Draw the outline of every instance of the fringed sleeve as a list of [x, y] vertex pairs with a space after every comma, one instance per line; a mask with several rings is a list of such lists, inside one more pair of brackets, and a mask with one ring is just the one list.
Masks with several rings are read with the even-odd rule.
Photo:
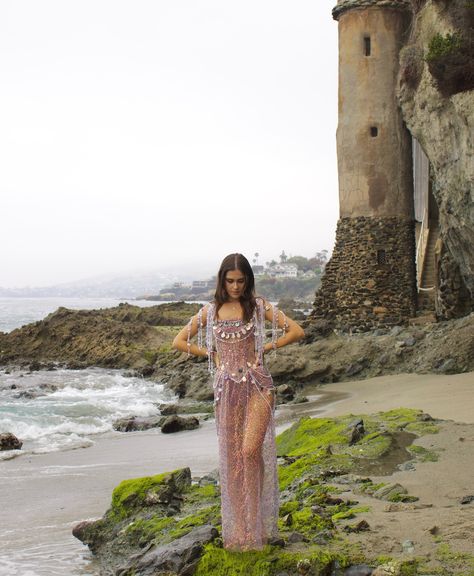
[[215, 305], [213, 302], [209, 302], [207, 310], [206, 331], [206, 345], [208, 353], [208, 369], [211, 375], [214, 374], [215, 370], [214, 357], [213, 353], [215, 345], [214, 340], [214, 332], [213, 330], [215, 314]]
[[[212, 352], [214, 348], [213, 335], [213, 327], [215, 311], [214, 303], [211, 302], [200, 308], [196, 316], [193, 316], [189, 321], [187, 325], [187, 341], [188, 357], [190, 356], [191, 336], [191, 331], [194, 318], [196, 317], [197, 325], [197, 345], [199, 348], [203, 348], [205, 342], [208, 353], [208, 358], [209, 360], [208, 365], [210, 373], [214, 373], [214, 365]], [[206, 307], [207, 309], [206, 327], [204, 327], [203, 318], [203, 312]]]

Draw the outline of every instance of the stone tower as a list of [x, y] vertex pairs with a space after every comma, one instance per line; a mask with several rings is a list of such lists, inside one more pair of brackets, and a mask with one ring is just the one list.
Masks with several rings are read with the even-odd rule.
[[416, 308], [416, 284], [412, 152], [411, 137], [404, 124], [396, 98], [399, 51], [408, 32], [411, 19], [409, 0], [339, 0], [332, 13], [339, 25], [339, 116], [337, 134], [340, 215], [333, 254], [326, 267], [320, 290], [316, 294], [313, 316], [331, 319], [336, 326], [362, 331], [376, 326], [396, 324], [414, 315]]

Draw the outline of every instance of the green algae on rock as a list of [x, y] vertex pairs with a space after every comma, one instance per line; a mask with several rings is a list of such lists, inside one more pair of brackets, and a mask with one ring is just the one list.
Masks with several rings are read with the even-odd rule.
[[[96, 554], [105, 570], [117, 569], [125, 564], [121, 574], [141, 576], [139, 559], [145, 554], [153, 556], [153, 550], [165, 551], [167, 545], [173, 546], [186, 537], [192, 537], [195, 531], [212, 527], [217, 537], [211, 535], [193, 548], [195, 556], [192, 565], [184, 564], [197, 575], [224, 574], [231, 576], [250, 573], [258, 567], [259, 574], [272, 576], [284, 571], [291, 575], [300, 573], [304, 564], [310, 574], [320, 574], [365, 561], [377, 564], [375, 559], [365, 559], [360, 549], [348, 544], [344, 529], [344, 522], [369, 509], [340, 496], [341, 488], [330, 483], [355, 470], [360, 470], [397, 449], [392, 440], [409, 426], [426, 423], [436, 426], [422, 411], [401, 408], [371, 415], [349, 415], [339, 418], [301, 418], [277, 437], [277, 448], [280, 459], [279, 472], [281, 499], [279, 514], [280, 540], [269, 544], [259, 551], [234, 552], [223, 549], [220, 525], [220, 494], [218, 486], [192, 484], [190, 469], [186, 468], [158, 475], [122, 481], [113, 491], [111, 507], [100, 520], [79, 524], [72, 532]], [[353, 422], [359, 423], [362, 418], [366, 433], [351, 445]], [[369, 495], [385, 486], [367, 480], [361, 484]], [[393, 498], [415, 500], [402, 489], [393, 489]], [[406, 452], [404, 459], [412, 458], [413, 454]], [[424, 453], [414, 450], [415, 454], [424, 457]], [[424, 430], [421, 426], [416, 432], [421, 435]], [[408, 437], [417, 438], [412, 431]], [[397, 462], [391, 461], [390, 466], [395, 467]]]

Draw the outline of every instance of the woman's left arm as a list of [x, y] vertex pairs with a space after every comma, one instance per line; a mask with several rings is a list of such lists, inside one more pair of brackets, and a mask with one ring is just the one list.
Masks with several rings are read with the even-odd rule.
[[283, 335], [278, 338], [274, 344], [269, 342], [264, 347], [265, 352], [271, 351], [275, 348], [280, 348], [297, 341], [303, 338], [305, 334], [303, 328], [296, 322], [287, 316], [280, 310], [273, 306], [268, 301], [264, 300], [265, 318], [269, 321], [273, 322], [273, 317], [275, 310], [278, 315], [277, 322], [278, 327], [284, 330]]

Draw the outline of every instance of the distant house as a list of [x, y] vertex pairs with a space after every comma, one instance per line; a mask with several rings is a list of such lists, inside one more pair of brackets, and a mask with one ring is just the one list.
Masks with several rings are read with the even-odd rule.
[[265, 270], [266, 274], [272, 277], [277, 278], [296, 278], [298, 274], [298, 268], [296, 264], [290, 263], [280, 263], [269, 267]]
[[208, 281], [206, 280], [194, 280], [192, 283], [192, 288], [207, 288], [208, 286]]
[[251, 267], [255, 276], [263, 276], [265, 273], [265, 269], [263, 265], [255, 265]]

